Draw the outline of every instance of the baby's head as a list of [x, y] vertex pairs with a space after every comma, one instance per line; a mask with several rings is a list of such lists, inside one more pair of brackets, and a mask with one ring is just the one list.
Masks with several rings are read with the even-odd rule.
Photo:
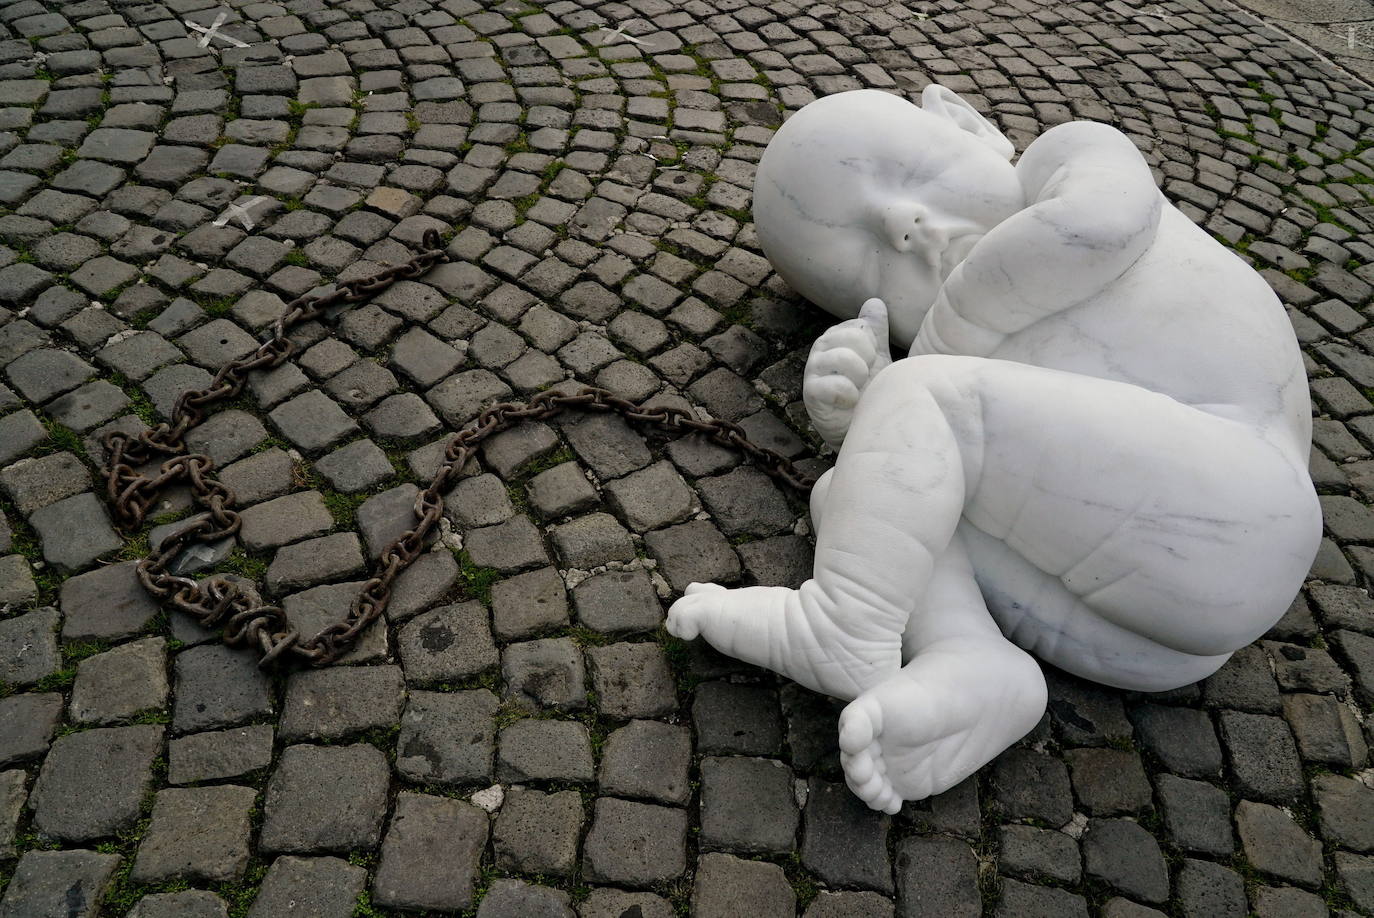
[[946, 277], [985, 233], [1026, 205], [1011, 159], [1013, 146], [997, 129], [952, 91], [934, 84], [924, 90], [921, 107], [876, 89], [845, 92], [818, 99], [795, 114], [779, 129], [760, 161], [755, 182], [753, 213], [762, 249], [783, 278], [808, 299], [840, 318], [853, 318], [867, 298], [879, 296], [888, 304], [892, 339], [906, 347], [911, 342]]

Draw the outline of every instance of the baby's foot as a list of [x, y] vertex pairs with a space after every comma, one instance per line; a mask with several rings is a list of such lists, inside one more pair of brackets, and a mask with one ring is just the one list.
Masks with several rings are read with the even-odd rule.
[[860, 607], [838, 609], [811, 580], [798, 590], [775, 587], [755, 587], [728, 590], [715, 584], [692, 583], [668, 611], [666, 627], [670, 633], [687, 641], [701, 636], [720, 652], [743, 661], [766, 667], [814, 690], [849, 700], [896, 673], [900, 669], [901, 634], [884, 626], [884, 618]]
[[1043, 715], [1048, 700], [1044, 678], [1033, 657], [1000, 638], [931, 645], [889, 679], [858, 697], [843, 710], [840, 721], [841, 760], [849, 787], [871, 808], [895, 815], [904, 800], [920, 800], [953, 787], [1030, 731]]

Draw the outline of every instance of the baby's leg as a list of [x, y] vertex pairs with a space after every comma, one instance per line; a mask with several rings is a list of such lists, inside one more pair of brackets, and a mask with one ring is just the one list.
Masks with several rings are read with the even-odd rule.
[[[913, 608], [925, 594], [935, 559], [944, 552], [963, 509], [965, 477], [960, 445], [940, 399], [930, 386], [883, 385], [892, 367], [875, 377], [857, 412], [822, 499], [813, 578], [796, 591], [772, 586], [730, 590], [695, 584], [670, 610], [666, 627], [684, 640], [700, 636], [727, 655], [773, 669], [810, 688], [849, 700], [900, 669], [901, 637]], [[950, 410], [965, 411], [968, 406], [950, 401]]]
[[907, 664], [898, 672], [858, 697], [845, 708], [840, 720], [841, 759], [850, 788], [872, 808], [895, 814], [905, 799], [921, 799], [951, 788], [1031, 730], [1043, 715], [1046, 703], [1046, 683], [1035, 659], [1003, 637], [984, 603], [958, 532], [936, 563], [926, 596], [914, 612], [904, 641]]

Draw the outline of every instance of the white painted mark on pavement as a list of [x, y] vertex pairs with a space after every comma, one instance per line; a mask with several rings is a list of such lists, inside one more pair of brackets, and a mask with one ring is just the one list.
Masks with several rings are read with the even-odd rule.
[[190, 20], [184, 20], [185, 25], [195, 31], [203, 33], [203, 37], [199, 39], [198, 44], [201, 48], [209, 47], [211, 39], [217, 37], [234, 45], [241, 48], [248, 48], [249, 44], [227, 34], [220, 34], [219, 29], [225, 22], [228, 16], [228, 11], [222, 10], [209, 27], [203, 26]]
[[240, 220], [245, 230], [251, 231], [254, 225], [253, 221], [247, 211], [258, 202], [268, 200], [265, 196], [255, 196], [243, 204], [233, 203], [228, 204], [225, 212], [213, 221], [213, 225], [223, 227], [232, 219], [236, 218]]

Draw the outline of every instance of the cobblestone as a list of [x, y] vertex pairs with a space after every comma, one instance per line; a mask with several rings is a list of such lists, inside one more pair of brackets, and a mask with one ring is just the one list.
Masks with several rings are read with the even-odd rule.
[[[0, 848], [11, 833], [18, 857], [0, 862], [0, 915], [93, 915], [105, 885], [110, 918], [226, 918], [230, 904], [206, 889], [138, 896], [127, 873], [150, 851], [194, 855], [193, 820], [160, 804], [241, 787], [263, 793], [268, 825], [235, 823], [230, 867], [249, 851], [250, 918], [351, 916], [365, 891], [374, 909], [664, 918], [675, 910], [873, 916], [992, 915], [1283, 915], [1374, 909], [1367, 803], [1368, 740], [1356, 711], [1374, 699], [1370, 445], [1369, 225], [1369, 89], [1284, 38], [1281, 27], [1358, 74], [1372, 71], [1345, 33], [1355, 6], [1303, 12], [1247, 0], [1273, 30], [1228, 7], [1125, 11], [1093, 4], [682, 5], [444, 3], [237, 5], [203, 48], [184, 20], [212, 29], [215, 9], [21, 0], [0, 11], [0, 542], [0, 695], [0, 787]], [[268, 678], [174, 609], [166, 620], [144, 593], [102, 500], [105, 425], [135, 432], [229, 357], [250, 351], [295, 295], [405, 260], [425, 227], [453, 230], [447, 265], [298, 329], [295, 354], [250, 383], [188, 439], [214, 458], [244, 513], [243, 545], [220, 566], [263, 579], [306, 635], [344, 615], [381, 544], [407, 527], [416, 487], [436, 469], [446, 436], [492, 402], [593, 381], [625, 395], [739, 421], [752, 439], [823, 470], [800, 402], [801, 366], [823, 318], [770, 272], [748, 212], [757, 162], [780, 119], [816, 96], [867, 85], [913, 97], [932, 78], [959, 90], [1023, 147], [1052, 124], [1082, 116], [1124, 128], [1184, 212], [1248, 258], [1288, 305], [1314, 393], [1314, 458], [1328, 532], [1303, 594], [1281, 623], [1201, 685], [1158, 696], [1127, 694], [1049, 672], [1051, 712], [1029, 739], [973, 780], [888, 822], [857, 808], [839, 783], [835, 703], [659, 632], [666, 604], [691, 581], [796, 586], [812, 566], [802, 504], [729, 449], [576, 410], [493, 438], [447, 501], [451, 529], [397, 583], [390, 608], [339, 668]], [[108, 761], [122, 828], [142, 836], [57, 837], [58, 853], [35, 849], [55, 795], [35, 789], [33, 820], [4, 808], [71, 765], [73, 740], [159, 727], [170, 714], [167, 772]], [[299, 769], [299, 755], [363, 755], [367, 799], [425, 801], [413, 835], [383, 802], [366, 831], [300, 843], [341, 856], [273, 856], [287, 822], [271, 788], [331, 792], [326, 768]], [[734, 812], [720, 812], [720, 763], [757, 763], [790, 776]], [[723, 815], [778, 834], [767, 854], [711, 851]], [[482, 813], [456, 798], [506, 781], [490, 847]], [[447, 811], [473, 817], [451, 858]], [[440, 891], [461, 906], [404, 904], [406, 895]], [[825, 888], [802, 910], [787, 879]], [[1247, 904], [1238, 885], [1240, 857], [1256, 870]], [[527, 874], [482, 884], [501, 859]], [[74, 791], [69, 809], [114, 822]], [[572, 878], [606, 886], [572, 903]], [[149, 518], [189, 508], [181, 491]], [[982, 884], [970, 841], [987, 844]]]
[[43, 764], [30, 799], [36, 829], [55, 838], [80, 842], [111, 835], [132, 825], [138, 817], [142, 800], [153, 779], [152, 764], [162, 747], [163, 728], [150, 725], [89, 730], [57, 738]]
[[386, 758], [376, 748], [366, 743], [339, 747], [290, 746], [284, 750], [266, 789], [264, 819], [259, 842], [265, 851], [295, 853], [345, 851], [376, 846], [380, 838], [390, 773]]

